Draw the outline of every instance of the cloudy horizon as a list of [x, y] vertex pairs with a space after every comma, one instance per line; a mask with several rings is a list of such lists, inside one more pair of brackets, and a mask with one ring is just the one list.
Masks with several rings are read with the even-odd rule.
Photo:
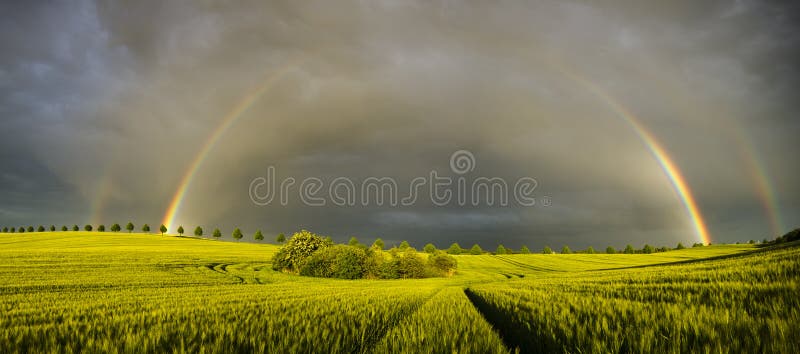
[[[344, 241], [353, 234], [366, 243], [379, 236], [389, 243], [407, 240], [419, 248], [429, 241], [443, 248], [456, 241], [462, 246], [559, 247], [670, 245], [698, 242], [694, 223], [674, 182], [646, 138], [650, 135], [684, 177], [714, 243], [768, 239], [800, 226], [797, 96], [800, 61], [800, 5], [778, 2], [750, 1], [676, 2], [649, 4], [633, 1], [581, 2], [563, 1], [479, 3], [423, 2], [272, 3], [39, 1], [0, 4], [0, 128], [0, 226], [147, 223], [154, 229], [162, 222], [188, 174], [191, 178], [171, 228], [218, 227], [229, 237], [233, 227], [241, 227], [248, 239], [259, 228], [268, 236], [306, 229]], [[475, 156], [475, 167], [466, 177], [536, 178], [536, 198], [548, 197], [550, 206], [437, 205], [424, 201], [407, 206], [308, 206], [297, 200], [260, 206], [250, 200], [250, 183], [273, 165], [279, 178], [319, 178], [327, 183], [339, 176], [361, 181], [369, 177], [392, 177], [404, 189], [413, 178], [436, 170], [453, 178], [449, 157], [461, 149]]]

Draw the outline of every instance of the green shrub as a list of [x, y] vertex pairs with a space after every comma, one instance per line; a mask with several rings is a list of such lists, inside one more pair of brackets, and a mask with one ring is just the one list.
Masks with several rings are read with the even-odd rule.
[[427, 264], [428, 268], [433, 271], [431, 272], [436, 276], [449, 276], [453, 274], [457, 266], [457, 261], [454, 257], [443, 252], [438, 252], [433, 254], [428, 257]]
[[314, 252], [304, 263], [299, 274], [307, 276], [348, 279], [355, 279], [362, 278], [365, 273], [365, 265], [367, 258], [366, 252], [361, 247], [346, 245], [333, 245], [335, 246], [321, 248]]
[[303, 230], [294, 234], [284, 247], [281, 248], [273, 257], [273, 262], [272, 266], [274, 270], [278, 270], [296, 272], [300, 270], [305, 262], [313, 253], [319, 249], [331, 246], [332, 244], [329, 240], [305, 230]]
[[421, 258], [417, 255], [416, 251], [411, 250], [400, 253], [400, 256], [396, 258], [398, 269], [398, 276], [401, 278], [424, 278], [426, 274], [425, 269], [425, 264]]

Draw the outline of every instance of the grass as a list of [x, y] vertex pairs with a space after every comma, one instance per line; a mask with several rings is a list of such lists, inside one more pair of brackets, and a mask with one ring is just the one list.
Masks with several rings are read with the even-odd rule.
[[0, 234], [0, 352], [311, 352], [492, 352], [535, 351], [564, 352], [797, 351], [800, 340], [800, 302], [799, 298], [800, 246], [758, 249], [750, 245], [718, 245], [652, 254], [554, 254], [457, 256], [460, 268], [454, 277], [413, 280], [340, 280], [301, 277], [272, 271], [269, 260], [279, 247], [274, 245], [225, 242], [187, 237], [95, 232]]

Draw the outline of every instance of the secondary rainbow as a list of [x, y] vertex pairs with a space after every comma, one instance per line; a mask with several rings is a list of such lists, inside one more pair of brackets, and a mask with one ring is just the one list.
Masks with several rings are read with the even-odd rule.
[[625, 107], [595, 84], [589, 80], [571, 70], [567, 70], [563, 65], [556, 65], [560, 72], [592, 93], [609, 106], [631, 126], [658, 162], [667, 176], [687, 211], [693, 223], [697, 237], [703, 244], [711, 244], [711, 239], [705, 222], [689, 187], [680, 171], [667, 152], [653, 134], [648, 131], [638, 118]]
[[220, 139], [238, 119], [274, 85], [284, 74], [297, 65], [298, 61], [293, 61], [288, 64], [275, 71], [266, 78], [264, 82], [249, 93], [234, 106], [223, 118], [220, 123], [208, 138], [194, 158], [183, 176], [163, 218], [162, 224], [168, 228], [171, 228], [175, 218], [180, 209], [184, 197], [196, 174], [209, 154]]

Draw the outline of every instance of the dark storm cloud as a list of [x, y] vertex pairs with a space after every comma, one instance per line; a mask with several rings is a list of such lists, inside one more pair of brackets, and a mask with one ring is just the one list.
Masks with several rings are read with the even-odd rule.
[[[218, 142], [198, 172], [176, 221], [183, 223], [288, 233], [301, 227], [342, 238], [354, 234], [369, 239], [432, 241], [443, 247], [454, 241], [491, 247], [500, 240], [513, 247], [569, 244], [574, 247], [694, 241], [693, 229], [668, 179], [635, 132], [598, 97], [562, 73], [567, 69], [592, 81], [638, 116], [673, 155], [708, 218], [715, 241], [756, 238], [771, 232], [748, 168], [748, 143], [773, 180], [786, 228], [798, 224], [797, 145], [798, 31], [797, 5], [762, 2], [667, 2], [657, 5], [638, 2], [516, 2], [459, 4], [444, 2], [284, 3], [134, 2], [3, 4], [0, 64], [1, 166], [2, 223], [84, 221], [98, 208], [105, 224], [130, 219], [153, 224], [161, 219], [187, 167], [225, 115], [250, 92], [273, 76], [274, 82]], [[403, 191], [410, 180], [434, 170], [449, 174], [449, 155], [460, 148], [474, 152], [478, 165], [469, 177], [537, 178], [537, 195], [553, 198], [551, 207], [436, 207], [425, 201], [410, 207], [305, 207], [295, 195], [289, 205], [254, 206], [249, 200], [246, 187], [272, 164], [280, 177], [318, 177], [328, 182], [341, 175], [359, 181], [370, 176], [396, 177]]]

